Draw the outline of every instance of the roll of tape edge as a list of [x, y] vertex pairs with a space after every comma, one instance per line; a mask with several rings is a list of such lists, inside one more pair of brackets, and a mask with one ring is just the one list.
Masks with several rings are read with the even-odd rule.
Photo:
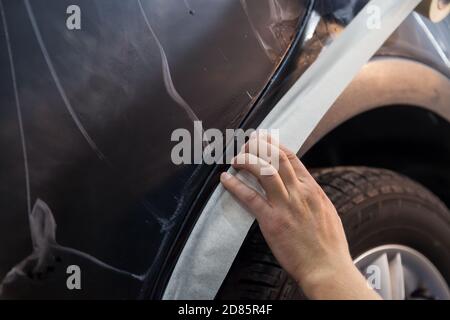
[[423, 15], [432, 21], [432, 22], [437, 23], [445, 19], [450, 13], [450, 1], [446, 0], [425, 0], [420, 3], [416, 9], [416, 11]]

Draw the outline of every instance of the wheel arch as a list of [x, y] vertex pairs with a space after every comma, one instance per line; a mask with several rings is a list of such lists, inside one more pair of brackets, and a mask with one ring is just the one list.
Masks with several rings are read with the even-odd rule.
[[308, 167], [319, 167], [349, 165], [362, 165], [390, 169], [406, 175], [424, 185], [440, 197], [450, 207], [450, 141], [442, 137], [450, 137], [450, 79], [434, 69], [421, 63], [407, 59], [378, 57], [366, 65], [325, 116], [306, 141], [299, 153]]

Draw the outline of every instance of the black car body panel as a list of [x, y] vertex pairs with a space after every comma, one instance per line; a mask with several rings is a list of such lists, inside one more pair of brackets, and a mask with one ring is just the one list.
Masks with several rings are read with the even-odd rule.
[[[203, 182], [208, 170], [195, 165], [177, 166], [171, 162], [171, 133], [178, 128], [193, 129], [193, 120], [201, 120], [205, 129], [211, 127], [221, 129], [238, 127], [280, 63], [296, 32], [299, 21], [305, 10], [302, 2], [290, 0], [268, 2], [263, 6], [257, 1], [99, 0], [62, 1], [2, 0], [2, 20], [0, 36], [0, 96], [2, 109], [0, 144], [3, 155], [0, 165], [0, 263], [1, 293], [4, 298], [136, 298], [159, 267], [182, 219]], [[68, 290], [66, 286], [66, 269], [70, 264], [81, 267], [84, 281], [83, 290]], [[67, 7], [78, 4], [82, 15], [81, 30], [66, 29]]]

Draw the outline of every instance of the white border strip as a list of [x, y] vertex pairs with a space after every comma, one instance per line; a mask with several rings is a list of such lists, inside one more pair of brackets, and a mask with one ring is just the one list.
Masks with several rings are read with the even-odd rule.
[[[293, 150], [299, 150], [302, 145], [321, 119], [360, 70], [421, 1], [419, 0], [397, 1], [372, 0], [366, 6], [344, 30], [341, 34], [320, 56], [279, 102], [262, 123], [260, 129], [280, 129], [280, 142]], [[179, 258], [162, 299], [214, 299], [234, 260], [254, 220], [223, 188], [220, 184], [210, 198], [192, 232]], [[379, 15], [381, 29], [368, 29], [368, 22], [374, 12]], [[256, 181], [239, 172], [239, 177], [253, 187], [258, 187]], [[232, 174], [237, 174], [231, 169]]]

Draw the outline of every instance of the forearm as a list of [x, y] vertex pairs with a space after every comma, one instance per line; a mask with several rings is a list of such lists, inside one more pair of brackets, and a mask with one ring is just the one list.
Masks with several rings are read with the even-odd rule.
[[299, 284], [308, 298], [314, 300], [381, 300], [381, 298], [368, 284], [365, 279], [355, 266], [349, 265], [340, 270], [322, 271], [322, 270], [314, 272], [301, 282]]

